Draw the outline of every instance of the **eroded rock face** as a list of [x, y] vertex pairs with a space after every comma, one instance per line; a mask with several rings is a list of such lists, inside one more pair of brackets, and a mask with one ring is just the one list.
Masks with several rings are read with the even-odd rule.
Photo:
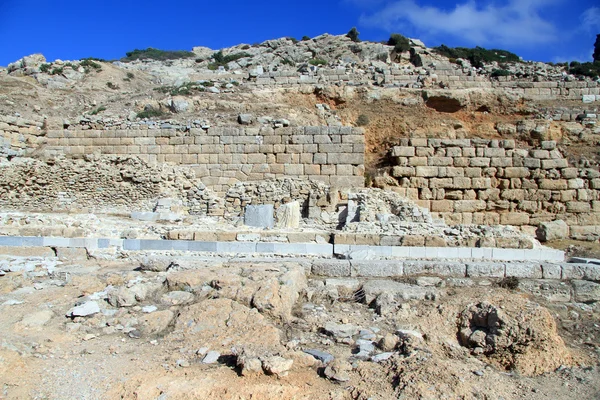
[[562, 364], [568, 363], [570, 357], [562, 339], [557, 333], [556, 325], [548, 310], [533, 303], [527, 303], [527, 307], [521, 310], [501, 309], [490, 303], [484, 302], [469, 306], [459, 315], [459, 330], [458, 335], [461, 345], [471, 349], [472, 354], [485, 356], [491, 361], [507, 369], [514, 369], [525, 375], [536, 375], [554, 370]]
[[249, 264], [242, 267], [219, 269], [213, 268], [198, 270], [177, 271], [170, 274], [167, 279], [167, 284], [170, 290], [176, 290], [191, 291], [200, 297], [225, 298], [237, 301], [249, 307], [254, 307], [259, 311], [275, 318], [287, 321], [291, 318], [292, 309], [300, 294], [307, 286], [307, 282], [303, 267], [297, 265], [275, 266], [253, 265]]
[[271, 323], [255, 309], [250, 308], [229, 299], [222, 298], [203, 301], [182, 309], [175, 323], [175, 332], [180, 332], [186, 342], [195, 343], [195, 347], [201, 344], [212, 349], [221, 350], [225, 352], [231, 352], [231, 348], [242, 345], [249, 353], [258, 354], [276, 354], [284, 350], [281, 344], [281, 331]]

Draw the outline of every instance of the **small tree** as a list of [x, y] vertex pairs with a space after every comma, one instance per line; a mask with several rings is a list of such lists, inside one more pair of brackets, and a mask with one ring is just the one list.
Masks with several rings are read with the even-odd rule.
[[396, 53], [400, 53], [405, 52], [410, 50], [410, 44], [408, 38], [400, 34], [394, 33], [392, 33], [387, 43], [388, 45], [393, 46], [394, 46], [394, 50]]
[[356, 27], [353, 27], [347, 34], [346, 36], [352, 40], [354, 42], [360, 42], [359, 35], [360, 34], [357, 30]]
[[600, 34], [598, 34], [596, 38], [596, 40], [594, 46], [593, 61], [596, 62], [600, 62]]

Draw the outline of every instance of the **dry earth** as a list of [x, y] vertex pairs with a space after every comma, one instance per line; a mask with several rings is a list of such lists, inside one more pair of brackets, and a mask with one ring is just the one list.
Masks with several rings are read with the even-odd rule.
[[[358, 282], [310, 277], [306, 282], [301, 262], [224, 264], [220, 260], [202, 261], [188, 257], [167, 271], [161, 272], [173, 257], [156, 257], [139, 265], [131, 261], [81, 260], [51, 267], [53, 258], [22, 260], [14, 257], [11, 262], [37, 266], [29, 272], [10, 272], [0, 278], [0, 330], [2, 338], [0, 353], [1, 398], [70, 399], [180, 399], [203, 398], [231, 399], [302, 398], [359, 399], [421, 398], [426, 399], [495, 399], [598, 398], [600, 382], [598, 367], [600, 324], [597, 304], [552, 303], [519, 290], [502, 289], [488, 281], [448, 280], [421, 278], [409, 281], [399, 297], [385, 287], [392, 281]], [[74, 306], [95, 298], [102, 311], [86, 317], [65, 317]], [[302, 351], [317, 349], [336, 357], [328, 366]], [[208, 364], [202, 362], [209, 351], [219, 352], [216, 362]], [[385, 360], [374, 362], [370, 356], [383, 353]]]

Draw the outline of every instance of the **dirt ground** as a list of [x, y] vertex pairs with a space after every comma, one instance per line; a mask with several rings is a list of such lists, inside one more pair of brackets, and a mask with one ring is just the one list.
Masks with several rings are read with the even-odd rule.
[[[549, 302], [520, 290], [502, 289], [488, 281], [458, 282], [434, 280], [412, 281], [409, 290], [429, 293], [425, 298], [387, 301], [385, 295], [372, 300], [365, 282], [354, 283], [310, 277], [305, 285], [286, 286], [279, 272], [299, 273], [295, 266], [272, 264], [223, 265], [215, 261], [161, 272], [140, 271], [139, 264], [125, 258], [119, 261], [96, 260], [67, 262], [48, 271], [41, 259], [31, 259], [36, 268], [27, 272], [9, 272], [0, 278], [0, 399], [199, 399], [204, 398], [227, 399], [397, 399], [548, 399], [595, 399], [600, 397], [599, 351], [600, 341], [600, 316], [597, 304]], [[461, 330], [474, 321], [472, 312], [476, 307], [492, 309], [504, 329], [494, 334], [509, 341], [480, 351], [461, 341]], [[65, 317], [73, 305], [96, 298], [102, 312], [85, 317]], [[124, 305], [127, 287], [133, 290], [141, 283], [155, 287], [134, 305]], [[293, 361], [293, 366], [284, 372], [269, 372], [264, 361], [274, 356]], [[375, 354], [391, 354], [379, 363], [359, 356], [366, 337], [375, 347]], [[194, 298], [184, 304], [165, 302], [166, 295], [185, 288]], [[251, 371], [239, 361], [250, 354], [263, 360], [263, 371]], [[322, 350], [336, 358], [328, 365], [303, 352], [310, 349]], [[207, 349], [219, 351], [219, 359], [210, 365], [202, 362]], [[116, 307], [110, 291], [119, 289], [119, 302]], [[145, 314], [144, 307], [155, 305], [158, 310]]]

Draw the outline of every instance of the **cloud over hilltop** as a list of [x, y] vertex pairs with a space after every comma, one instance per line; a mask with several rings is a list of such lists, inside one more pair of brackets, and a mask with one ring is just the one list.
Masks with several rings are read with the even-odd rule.
[[[422, 5], [422, 0], [400, 0], [387, 2], [379, 1], [369, 5], [370, 11], [361, 16], [360, 23], [365, 26], [374, 27], [378, 26], [390, 31], [409, 31], [426, 39], [438, 40], [450, 36], [457, 37], [474, 45], [498, 45], [522, 47], [551, 43], [559, 38], [559, 32], [555, 24], [543, 16], [546, 9], [564, 0], [510, 0], [502, 4], [495, 2], [488, 2], [482, 6], [481, 2], [469, 1], [458, 3], [451, 8]], [[584, 21], [593, 26], [598, 20], [597, 9], [589, 12]], [[348, 0], [360, 6], [365, 6], [364, 0]]]

